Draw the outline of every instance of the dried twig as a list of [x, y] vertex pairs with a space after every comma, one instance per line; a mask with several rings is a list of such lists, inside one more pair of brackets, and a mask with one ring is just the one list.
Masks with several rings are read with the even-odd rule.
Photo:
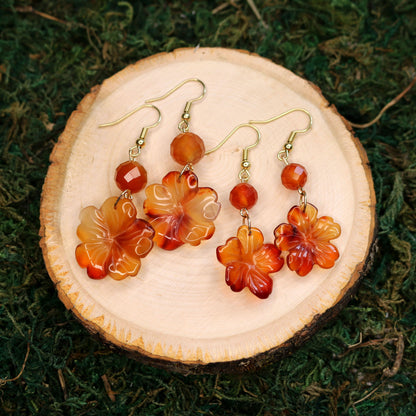
[[369, 122], [364, 124], [358, 124], [350, 122], [349, 122], [352, 127], [359, 128], [366, 128], [374, 124], [379, 120], [386, 110], [394, 105], [408, 92], [409, 92], [416, 82], [416, 75], [411, 82], [403, 91], [387, 104], [386, 104], [383, 108], [375, 118]]
[[67, 400], [68, 396], [67, 392], [65, 379], [63, 373], [61, 369], [58, 369], [58, 376], [59, 380], [64, 396], [64, 400]]
[[386, 367], [383, 371], [383, 376], [388, 377], [392, 377], [396, 375], [400, 368], [403, 357], [404, 349], [404, 338], [402, 334], [399, 334], [397, 339], [396, 342], [396, 358], [394, 363], [391, 369]]
[[268, 28], [268, 26], [264, 21], [261, 16], [258, 9], [253, 0], [247, 0], [247, 2], [258, 20], [260, 21], [264, 28]]
[[354, 402], [353, 405], [354, 406], [359, 403], [363, 402], [376, 392], [382, 385], [381, 383], [380, 385], [375, 388], [362, 398]]
[[30, 351], [30, 344], [28, 341], [27, 346], [27, 350], [23, 364], [20, 371], [16, 377], [8, 379], [4, 379], [0, 378], [0, 387], [4, 386], [5, 384], [9, 382], [13, 382], [19, 379], [22, 375], [24, 371], [28, 358]]
[[113, 391], [106, 375], [105, 374], [101, 376], [101, 377], [103, 381], [106, 392], [108, 396], [112, 402], [115, 402], [116, 399], [114, 391]]
[[51, 15], [37, 10], [31, 6], [23, 6], [21, 7], [16, 7], [15, 11], [23, 13], [32, 13], [44, 18], [48, 20], [54, 21], [62, 24], [69, 25], [70, 25], [70, 23], [55, 17]]

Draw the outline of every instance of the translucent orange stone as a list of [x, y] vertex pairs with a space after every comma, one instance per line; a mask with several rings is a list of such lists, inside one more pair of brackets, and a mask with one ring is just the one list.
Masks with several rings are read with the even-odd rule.
[[183, 133], [175, 137], [171, 144], [170, 151], [172, 158], [181, 165], [185, 165], [189, 163], [195, 164], [204, 156], [205, 152], [205, 148], [204, 143], [200, 137], [195, 134], [188, 132]]
[[187, 243], [194, 246], [198, 245], [204, 240], [210, 239], [215, 230], [214, 221], [219, 212], [221, 205], [218, 201], [217, 193], [211, 188], [198, 186], [198, 178], [194, 173], [187, 171], [182, 174], [176, 171], [170, 171], [163, 179], [161, 184], [153, 184], [148, 186], [145, 191], [147, 199], [143, 203], [144, 212], [151, 218], [150, 223], [155, 231], [154, 242], [161, 248], [167, 250], [173, 250], [182, 245]]
[[282, 183], [287, 189], [296, 190], [305, 185], [307, 180], [307, 174], [306, 170], [301, 164], [292, 163], [284, 167], [281, 176]]
[[245, 225], [239, 227], [236, 237], [229, 238], [225, 245], [217, 247], [217, 259], [226, 267], [225, 280], [226, 282], [234, 292], [241, 292], [246, 286], [255, 295], [261, 299], [266, 299], [272, 291], [273, 287], [273, 280], [269, 275], [278, 271], [282, 268], [284, 261], [280, 256], [281, 251], [272, 244], [264, 244], [264, 237], [260, 230], [254, 227], [250, 229]]
[[81, 222], [77, 229], [77, 235], [82, 242], [76, 247], [75, 254], [77, 262], [82, 268], [86, 268], [88, 276], [92, 279], [102, 279], [108, 275], [115, 280], [122, 280], [129, 276], [134, 276], [139, 272], [141, 265], [141, 259], [149, 253], [153, 245], [154, 230], [147, 221], [136, 218], [137, 210], [130, 199], [122, 199], [118, 201], [118, 197], [109, 197], [98, 210], [95, 206], [89, 206], [83, 209], [80, 214]]
[[138, 163], [134, 161], [126, 161], [118, 166], [116, 170], [115, 179], [117, 185], [122, 191], [129, 190], [133, 193], [139, 192], [140, 190], [144, 188], [147, 182], [147, 173], [143, 166]]
[[315, 263], [323, 269], [328, 269], [334, 266], [335, 262], [339, 257], [338, 249], [331, 242], [331, 240], [338, 238], [341, 233], [341, 227], [330, 217], [326, 216], [318, 217], [318, 211], [316, 207], [308, 203], [304, 209], [300, 206], [296, 206], [292, 207], [287, 216], [288, 222], [279, 225], [275, 230], [275, 244], [278, 249], [282, 251], [288, 251], [286, 261], [290, 270], [295, 271], [298, 275], [303, 276], [307, 275], [312, 269]]
[[230, 193], [230, 201], [233, 206], [238, 209], [242, 209], [244, 208], [249, 209], [253, 207], [256, 203], [258, 199], [258, 195], [256, 189], [251, 185], [247, 183], [240, 183], [234, 187]]

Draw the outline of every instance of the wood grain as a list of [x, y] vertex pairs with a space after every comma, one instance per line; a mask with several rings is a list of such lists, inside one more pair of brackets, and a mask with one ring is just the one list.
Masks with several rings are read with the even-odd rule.
[[[51, 156], [51, 163], [43, 189], [41, 207], [41, 244], [47, 269], [61, 300], [92, 333], [96, 333], [109, 343], [148, 363], [185, 372], [242, 371], [260, 366], [284, 355], [307, 339], [347, 303], [370, 262], [375, 233], [375, 198], [370, 170], [365, 152], [348, 124], [324, 98], [317, 87], [273, 62], [243, 51], [215, 48], [179, 49], [150, 57], [126, 68], [90, 91], [71, 116]], [[207, 149], [211, 148], [238, 124], [254, 119], [265, 119], [291, 108], [300, 107], [309, 110], [313, 118], [313, 127], [308, 133], [297, 135], [290, 157], [307, 168], [309, 176], [305, 187], [309, 201], [318, 207], [319, 215], [331, 215], [342, 227], [342, 235], [334, 242], [342, 255], [333, 269], [325, 270], [315, 267], [307, 277], [299, 277], [285, 267], [274, 276], [274, 291], [267, 300], [259, 300], [249, 292], [233, 293], [224, 282], [224, 267], [216, 260], [215, 249], [235, 233], [241, 222], [239, 214], [228, 202], [228, 193], [238, 181], [242, 149], [256, 139], [251, 129], [241, 129], [217, 152], [206, 157], [194, 167], [201, 186], [209, 186], [217, 190], [222, 206], [213, 238], [196, 247], [182, 247], [169, 253], [156, 247], [144, 260], [138, 276], [115, 282], [109, 278], [99, 281], [91, 280], [75, 261], [74, 251], [78, 241], [76, 234], [81, 209], [91, 204], [99, 207], [107, 197], [120, 194], [114, 182], [114, 170], [126, 157], [143, 125], [153, 123], [155, 116], [150, 109], [144, 109], [118, 125], [105, 128], [97, 126], [121, 116], [141, 104], [145, 99], [161, 95], [183, 80], [192, 77], [200, 78], [207, 86], [207, 97], [192, 106], [190, 130], [203, 138]], [[250, 152], [251, 183], [259, 192], [259, 201], [251, 211], [252, 225], [261, 229], [267, 242], [273, 242], [273, 228], [285, 221], [288, 210], [298, 202], [298, 193], [284, 189], [280, 182], [281, 163], [275, 158], [292, 130], [305, 127], [308, 118], [302, 113], [294, 113], [278, 121], [260, 127], [262, 137], [260, 145]], [[158, 104], [163, 116], [160, 126], [150, 131], [140, 158], [148, 173], [148, 184], [159, 182], [168, 171], [181, 168], [169, 157], [169, 144], [178, 132], [177, 127], [186, 101], [201, 94], [199, 83], [189, 83]], [[141, 217], [144, 194], [140, 192], [134, 199]]]

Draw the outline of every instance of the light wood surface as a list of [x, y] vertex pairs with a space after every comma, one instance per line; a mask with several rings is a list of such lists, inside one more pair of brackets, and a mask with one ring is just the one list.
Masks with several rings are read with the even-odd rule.
[[[61, 300], [91, 332], [97, 333], [106, 341], [151, 364], [187, 372], [239, 371], [256, 367], [283, 356], [302, 343], [345, 305], [370, 262], [375, 229], [375, 196], [366, 154], [347, 123], [325, 99], [317, 87], [280, 66], [258, 56], [241, 51], [217, 48], [179, 49], [150, 57], [126, 68], [90, 91], [73, 113], [51, 156], [51, 164], [43, 189], [41, 208], [41, 244], [47, 269]], [[333, 269], [323, 270], [315, 266], [309, 276], [299, 277], [285, 266], [274, 277], [274, 291], [267, 300], [259, 300], [246, 289], [239, 293], [232, 292], [224, 281], [225, 268], [216, 260], [215, 249], [235, 234], [242, 221], [238, 211], [229, 204], [229, 191], [238, 181], [242, 148], [256, 140], [252, 129], [241, 129], [218, 151], [202, 159], [195, 167], [200, 186], [209, 186], [216, 190], [222, 204], [214, 236], [197, 247], [185, 246], [170, 252], [155, 247], [143, 261], [139, 274], [119, 282], [111, 279], [91, 280], [75, 260], [74, 251], [79, 241], [76, 234], [81, 209], [89, 205], [100, 207], [105, 199], [120, 194], [114, 182], [114, 169], [128, 158], [128, 148], [133, 145], [142, 127], [153, 122], [156, 116], [151, 109], [144, 109], [116, 126], [98, 129], [99, 124], [114, 120], [143, 103], [145, 99], [161, 95], [185, 79], [195, 77], [203, 80], [208, 88], [206, 98], [192, 105], [190, 131], [199, 135], [209, 150], [237, 125], [252, 119], [265, 119], [294, 107], [306, 108], [313, 116], [313, 128], [307, 133], [297, 135], [290, 159], [306, 167], [309, 175], [305, 188], [310, 202], [318, 208], [319, 216], [328, 215], [341, 225], [342, 234], [334, 243], [342, 254]], [[250, 151], [251, 183], [258, 191], [259, 201], [251, 211], [252, 225], [262, 230], [266, 242], [273, 242], [273, 228], [285, 221], [288, 210], [298, 202], [298, 193], [284, 189], [279, 178], [283, 165], [275, 158], [292, 130], [306, 127], [308, 120], [304, 113], [294, 113], [278, 121], [259, 127], [262, 133], [261, 144]], [[200, 84], [188, 83], [162, 102], [156, 103], [163, 116], [160, 126], [149, 131], [146, 144], [139, 159], [148, 172], [148, 183], [158, 183], [168, 171], [181, 169], [169, 156], [169, 144], [178, 132], [177, 126], [186, 101], [201, 94]], [[144, 191], [133, 197], [141, 218]]]

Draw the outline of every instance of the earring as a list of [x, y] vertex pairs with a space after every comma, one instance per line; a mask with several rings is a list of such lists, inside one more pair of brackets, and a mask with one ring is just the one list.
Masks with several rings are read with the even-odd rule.
[[189, 132], [190, 110], [193, 102], [201, 100], [206, 92], [206, 87], [201, 80], [193, 78], [185, 80], [162, 96], [147, 100], [147, 103], [162, 100], [174, 92], [186, 83], [191, 82], [199, 82], [203, 88], [201, 95], [187, 102], [178, 127], [180, 134], [173, 139], [170, 148], [171, 157], [184, 168], [180, 171], [171, 171], [162, 179], [162, 183], [149, 185], [145, 190], [146, 196], [143, 207], [145, 214], [150, 217], [150, 223], [155, 231], [154, 241], [161, 249], [172, 250], [187, 243], [193, 246], [199, 245], [201, 241], [211, 238], [215, 230], [214, 221], [218, 214], [221, 206], [216, 192], [211, 187], [198, 187], [198, 179], [192, 168], [205, 154], [205, 147], [201, 138], [193, 133]]
[[295, 108], [267, 120], [250, 121], [249, 124], [265, 124], [276, 120], [295, 111], [301, 111], [309, 117], [309, 125], [304, 129], [292, 131], [282, 150], [278, 152], [278, 159], [286, 164], [281, 174], [282, 183], [287, 189], [299, 191], [299, 204], [290, 209], [287, 216], [288, 223], [283, 223], [275, 228], [275, 245], [282, 251], [288, 252], [286, 259], [289, 269], [301, 276], [307, 275], [312, 269], [315, 264], [325, 269], [331, 268], [339, 257], [338, 249], [330, 241], [338, 237], [341, 232], [341, 227], [329, 216], [318, 217], [318, 209], [313, 205], [307, 202], [306, 192], [303, 188], [307, 181], [307, 171], [302, 165], [288, 162], [289, 153], [293, 148], [293, 141], [298, 133], [305, 133], [312, 128], [312, 117], [306, 109]]
[[161, 120], [161, 115], [158, 108], [149, 104], [140, 106], [116, 121], [100, 125], [99, 127], [111, 126], [119, 123], [134, 113], [144, 108], [151, 108], [157, 111], [158, 117], [156, 122], [143, 128], [134, 146], [129, 149], [129, 160], [116, 167], [115, 182], [122, 192], [119, 197], [115, 196], [106, 199], [99, 209], [93, 206], [89, 206], [83, 209], [80, 214], [81, 223], [77, 229], [77, 234], [82, 243], [77, 246], [75, 252], [76, 259], [80, 267], [87, 269], [88, 276], [93, 279], [102, 279], [108, 275], [115, 280], [122, 280], [129, 276], [134, 276], [139, 272], [141, 265], [141, 259], [149, 253], [153, 245], [154, 230], [147, 221], [137, 218], [137, 211], [132, 201], [132, 194], [139, 192], [147, 183], [147, 174], [143, 166], [135, 161], [145, 143], [145, 137], [149, 129], [157, 126]]
[[220, 144], [207, 153], [211, 153], [220, 147], [239, 129], [243, 127], [251, 127], [257, 132], [257, 139], [255, 143], [243, 149], [242, 168], [239, 174], [240, 183], [233, 188], [230, 193], [230, 201], [233, 206], [240, 211], [243, 223], [238, 229], [236, 237], [229, 238], [224, 245], [218, 247], [216, 252], [218, 260], [226, 267], [225, 280], [233, 291], [240, 292], [246, 287], [255, 295], [263, 300], [272, 293], [273, 281], [270, 274], [280, 270], [284, 262], [280, 256], [281, 252], [274, 244], [264, 244], [264, 238], [262, 232], [257, 228], [252, 227], [249, 211], [257, 202], [258, 196], [256, 189], [248, 183], [250, 163], [248, 159], [248, 151], [259, 143], [261, 136], [258, 128], [249, 124], [241, 124], [233, 129]]

